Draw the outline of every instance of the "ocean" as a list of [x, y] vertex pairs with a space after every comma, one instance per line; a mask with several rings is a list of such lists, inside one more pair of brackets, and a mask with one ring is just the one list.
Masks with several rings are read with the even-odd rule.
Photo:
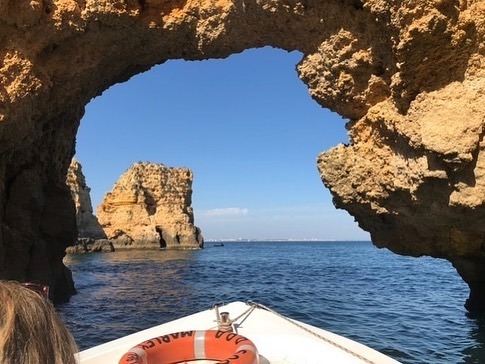
[[224, 242], [224, 247], [216, 247], [215, 243], [207, 242], [205, 249], [193, 251], [149, 251], [139, 250], [66, 256], [64, 262], [72, 271], [78, 293], [67, 303], [59, 305], [57, 309], [72, 332], [81, 350], [153, 326], [212, 307], [214, 303], [251, 300], [262, 303], [290, 317], [361, 342], [390, 356], [403, 363], [451, 363], [485, 363], [485, 318], [471, 317], [463, 307], [469, 290], [448, 261], [424, 257], [416, 258], [399, 256], [385, 249], [378, 249], [369, 242], [349, 242]]

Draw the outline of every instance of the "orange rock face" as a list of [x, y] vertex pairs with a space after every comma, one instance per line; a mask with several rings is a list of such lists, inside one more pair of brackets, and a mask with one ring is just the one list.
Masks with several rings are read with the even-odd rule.
[[170, 168], [160, 164], [138, 162], [130, 167], [120, 178], [113, 187], [112, 191], [107, 193], [102, 203], [98, 208], [98, 219], [107, 235], [108, 239], [112, 241], [116, 250], [121, 249], [165, 248], [172, 249], [198, 249], [203, 247], [203, 239], [199, 228], [194, 225], [194, 218], [191, 203], [193, 174], [188, 168]]
[[482, 223], [485, 216], [483, 117], [485, 6], [483, 1], [458, 1], [438, 0], [416, 1], [353, 0], [333, 1], [307, 0], [216, 1], [155, 0], [34, 0], [1, 2], [0, 11], [0, 263], [0, 278], [35, 279], [50, 283], [56, 296], [67, 295], [71, 281], [62, 264], [63, 249], [76, 239], [75, 214], [73, 204], [64, 182], [74, 149], [76, 132], [85, 104], [108, 87], [170, 59], [190, 60], [225, 57], [251, 47], [271, 46], [302, 52], [304, 56], [298, 67], [299, 74], [315, 101], [349, 119], [350, 143], [320, 154], [318, 164], [323, 182], [332, 192], [336, 206], [350, 212], [364, 229], [370, 232], [375, 244], [401, 254], [434, 256], [450, 260], [470, 287], [469, 309], [485, 309], [485, 229]]
[[90, 194], [90, 188], [88, 187], [83, 173], [81, 164], [75, 159], [73, 159], [69, 167], [66, 182], [70, 189], [76, 210], [76, 220], [78, 231], [78, 239], [86, 238], [95, 240], [100, 239], [106, 239], [106, 235], [93, 212]]

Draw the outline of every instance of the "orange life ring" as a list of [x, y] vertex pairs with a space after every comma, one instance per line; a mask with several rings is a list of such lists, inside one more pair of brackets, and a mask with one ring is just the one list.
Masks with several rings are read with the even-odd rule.
[[250, 340], [243, 336], [230, 332], [225, 332], [213, 330], [206, 330], [204, 331], [185, 331], [156, 337], [138, 344], [125, 353], [119, 361], [119, 364], [165, 364], [204, 359], [209, 360], [218, 360], [218, 364], [259, 364], [259, 358], [258, 352], [254, 344]]

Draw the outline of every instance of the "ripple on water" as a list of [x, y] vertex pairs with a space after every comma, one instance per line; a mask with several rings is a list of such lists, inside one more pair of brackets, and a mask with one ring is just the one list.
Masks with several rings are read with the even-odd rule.
[[78, 292], [69, 303], [58, 306], [82, 349], [193, 313], [211, 307], [212, 303], [253, 300], [263, 303], [288, 316], [357, 340], [389, 355], [404, 363], [484, 363], [484, 324], [480, 320], [467, 317], [463, 304], [468, 294], [468, 289], [448, 262], [429, 258], [417, 258], [401, 257], [363, 242], [272, 243], [226, 243], [224, 248], [205, 249], [200, 251], [135, 251], [100, 254], [68, 256], [65, 263], [72, 269]]

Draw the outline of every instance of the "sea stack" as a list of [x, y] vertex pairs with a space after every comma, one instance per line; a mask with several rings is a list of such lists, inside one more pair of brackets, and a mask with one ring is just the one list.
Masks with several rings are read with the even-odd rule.
[[139, 162], [132, 165], [120, 178], [115, 184], [112, 190], [106, 194], [102, 203], [98, 208], [97, 213], [99, 221], [108, 238], [112, 241], [116, 250], [136, 248], [196, 249], [202, 248], [204, 244], [200, 229], [194, 225], [194, 217], [191, 205], [193, 174], [189, 168], [172, 168], [160, 164], [144, 162]]
[[69, 167], [66, 179], [66, 182], [71, 191], [71, 193], [76, 209], [76, 221], [78, 229], [78, 239], [86, 238], [95, 240], [100, 239], [106, 239], [106, 235], [93, 212], [92, 204], [90, 196], [90, 189], [86, 183], [85, 177], [82, 171], [82, 166], [77, 160], [73, 158]]

